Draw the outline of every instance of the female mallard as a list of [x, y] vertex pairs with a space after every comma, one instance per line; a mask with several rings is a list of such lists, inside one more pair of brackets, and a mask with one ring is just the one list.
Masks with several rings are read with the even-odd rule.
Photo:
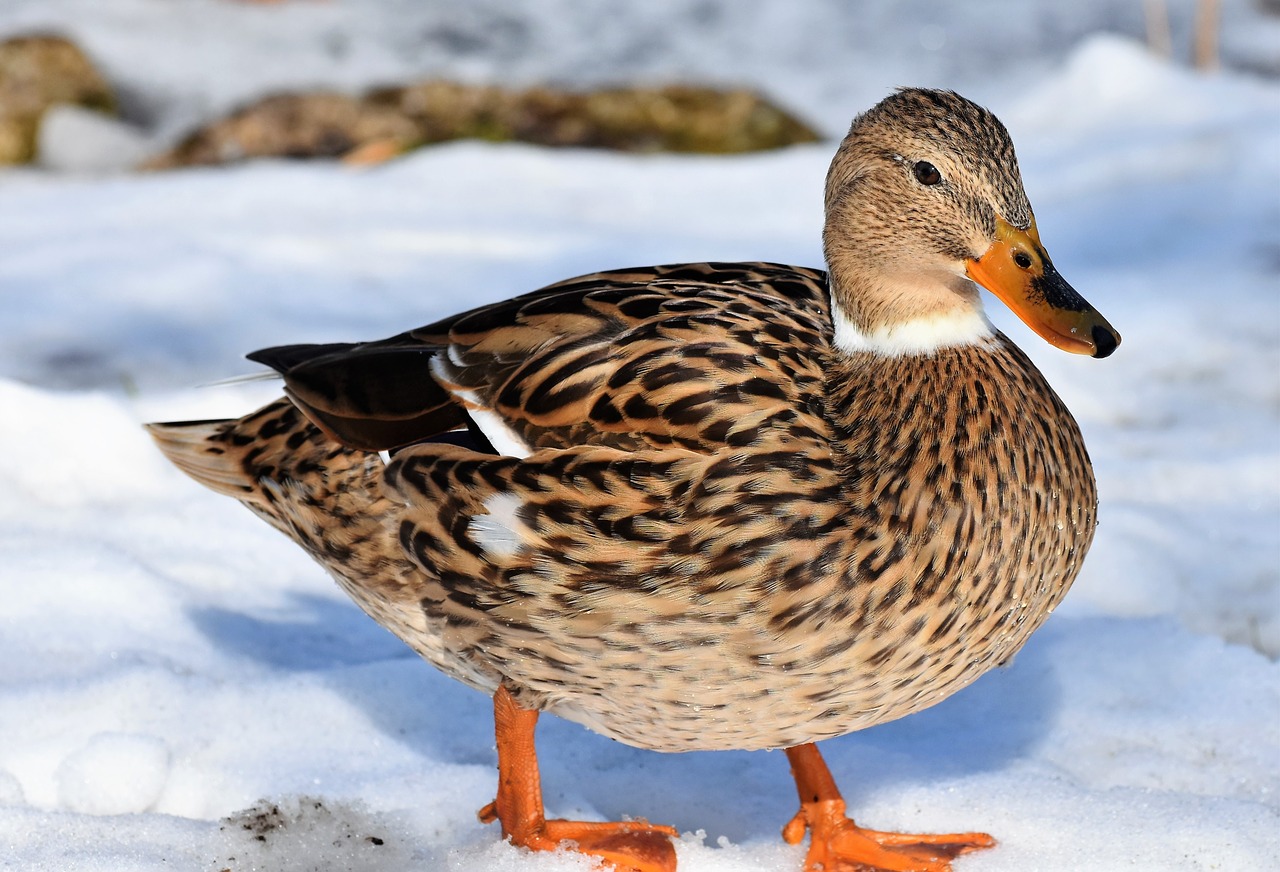
[[898, 718], [940, 701], [1010, 657], [1054, 608], [1078, 572], [1094, 532], [1096, 499], [1091, 467], [1075, 421], [1031, 362], [985, 319], [975, 282], [994, 292], [1049, 343], [1102, 358], [1119, 344], [1119, 336], [1056, 272], [1040, 243], [1007, 131], [991, 113], [952, 92], [911, 89], [898, 92], [855, 120], [827, 175], [824, 245], [830, 272], [765, 263], [711, 263], [630, 269], [579, 277], [376, 343], [279, 346], [249, 356], [281, 372], [287, 396], [240, 420], [151, 425], [163, 452], [198, 482], [235, 497], [308, 550], [364, 610], [444, 672], [494, 695], [499, 767], [497, 798], [480, 813], [518, 845], [549, 850], [567, 841], [622, 868], [666, 872], [675, 868], [672, 829], [640, 822], [590, 823], [544, 819], [532, 738], [539, 711], [550, 711], [631, 745], [657, 750], [786, 748], [802, 804], [783, 836], [794, 843], [811, 834], [806, 869], [946, 870], [955, 855], [995, 843], [986, 834], [902, 835], [855, 826], [813, 742]]

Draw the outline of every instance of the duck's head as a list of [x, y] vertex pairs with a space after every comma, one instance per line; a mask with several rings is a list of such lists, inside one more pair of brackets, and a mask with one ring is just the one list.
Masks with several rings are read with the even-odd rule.
[[824, 247], [831, 274], [839, 346], [893, 353], [926, 352], [938, 347], [975, 342], [991, 335], [974, 282], [991, 291], [1042, 337], [1060, 349], [1101, 358], [1110, 355], [1121, 341], [1117, 332], [1058, 274], [1040, 241], [1033, 214], [1022, 185], [1013, 146], [1006, 130], [994, 114], [950, 91], [902, 89], [856, 119], [836, 155], [827, 178]]

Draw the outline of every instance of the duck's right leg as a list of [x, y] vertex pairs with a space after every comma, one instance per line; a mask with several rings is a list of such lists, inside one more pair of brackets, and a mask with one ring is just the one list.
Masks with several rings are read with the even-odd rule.
[[616, 822], [587, 822], [545, 818], [534, 738], [539, 711], [521, 707], [505, 687], [500, 686], [494, 696], [495, 728], [497, 740], [499, 780], [496, 799], [479, 811], [482, 822], [501, 821], [503, 835], [514, 844], [536, 850], [572, 849], [600, 858], [622, 872], [676, 872], [676, 855], [671, 839], [679, 834], [671, 827], [650, 824], [643, 820]]

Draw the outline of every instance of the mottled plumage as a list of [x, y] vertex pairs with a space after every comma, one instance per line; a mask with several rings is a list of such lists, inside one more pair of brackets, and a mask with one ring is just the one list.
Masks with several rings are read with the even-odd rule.
[[509, 695], [519, 709], [548, 710], [632, 745], [658, 750], [792, 748], [909, 714], [946, 697], [1012, 655], [1066, 593], [1094, 534], [1096, 497], [1090, 464], [1076, 423], [1030, 361], [982, 318], [973, 276], [1007, 299], [1012, 274], [1026, 285], [1010, 304], [1054, 344], [1105, 357], [1119, 338], [1057, 275], [1039, 243], [1007, 134], [991, 114], [951, 93], [910, 90], [895, 95], [856, 121], [828, 176], [826, 251], [831, 272], [765, 263], [712, 263], [640, 268], [584, 276], [375, 343], [279, 347], [251, 355], [282, 373], [288, 396], [241, 420], [152, 426], [161, 448], [195, 479], [240, 501], [306, 548], [368, 613], [441, 670], [477, 688]]

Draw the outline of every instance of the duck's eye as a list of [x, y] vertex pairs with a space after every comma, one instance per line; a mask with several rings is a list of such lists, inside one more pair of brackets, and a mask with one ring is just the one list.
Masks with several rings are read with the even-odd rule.
[[1026, 252], [1019, 251], [1014, 254], [1014, 260], [1017, 266], [1023, 269], [1029, 269], [1032, 265], [1032, 259]]
[[934, 165], [927, 161], [918, 161], [913, 166], [913, 172], [916, 179], [922, 184], [928, 186], [934, 186], [940, 184], [942, 180], [941, 172]]

